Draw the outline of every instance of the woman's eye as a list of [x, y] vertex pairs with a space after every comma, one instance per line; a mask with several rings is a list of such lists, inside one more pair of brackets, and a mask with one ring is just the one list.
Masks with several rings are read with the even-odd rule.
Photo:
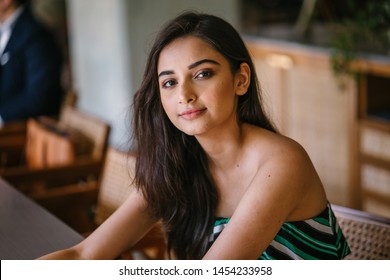
[[176, 83], [174, 80], [169, 80], [162, 83], [162, 85], [163, 88], [169, 88], [177, 84]]
[[201, 78], [211, 77], [212, 75], [212, 71], [206, 70], [204, 71], [202, 71], [197, 74], [195, 78], [198, 78], [203, 79]]

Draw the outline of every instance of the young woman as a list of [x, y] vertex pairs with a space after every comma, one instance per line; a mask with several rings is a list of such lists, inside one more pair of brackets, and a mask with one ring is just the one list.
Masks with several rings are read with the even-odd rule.
[[185, 13], [170, 21], [158, 35], [149, 55], [142, 84], [134, 99], [134, 131], [138, 153], [135, 180], [138, 189], [127, 200], [106, 222], [84, 241], [72, 248], [46, 256], [46, 258], [63, 258], [106, 259], [114, 258], [134, 244], [159, 220], [163, 222], [167, 234], [168, 248], [174, 258], [189, 259], [341, 259], [350, 251], [327, 200], [323, 186], [307, 154], [300, 145], [278, 133], [264, 112], [259, 88], [252, 60], [240, 36], [232, 26], [220, 18], [208, 14]]

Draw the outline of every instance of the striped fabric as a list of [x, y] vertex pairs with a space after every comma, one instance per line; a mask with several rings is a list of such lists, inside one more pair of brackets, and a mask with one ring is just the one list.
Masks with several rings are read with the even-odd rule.
[[[285, 222], [269, 246], [258, 259], [264, 260], [277, 260], [300, 259], [341, 259], [350, 253], [349, 247], [333, 212], [329, 203], [324, 211], [314, 218], [302, 221], [292, 222]], [[229, 221], [229, 218], [217, 218], [214, 225], [213, 234], [210, 235], [209, 245], [210, 247], [222, 231]]]

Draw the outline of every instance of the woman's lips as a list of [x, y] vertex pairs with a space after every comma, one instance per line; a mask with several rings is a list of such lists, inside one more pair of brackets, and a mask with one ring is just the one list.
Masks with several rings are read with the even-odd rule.
[[203, 109], [190, 109], [186, 110], [179, 114], [179, 116], [187, 120], [191, 120], [196, 118], [201, 115], [206, 111], [206, 108], [201, 108]]

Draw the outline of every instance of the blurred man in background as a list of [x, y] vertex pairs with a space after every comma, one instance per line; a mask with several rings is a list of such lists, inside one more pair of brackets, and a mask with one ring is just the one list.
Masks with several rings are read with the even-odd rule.
[[61, 68], [62, 56], [61, 51], [51, 33], [40, 23], [36, 20], [32, 14], [28, 0], [0, 0], [0, 126], [4, 123], [16, 120], [22, 120], [32, 117], [43, 115], [58, 115], [62, 100], [61, 77]]

